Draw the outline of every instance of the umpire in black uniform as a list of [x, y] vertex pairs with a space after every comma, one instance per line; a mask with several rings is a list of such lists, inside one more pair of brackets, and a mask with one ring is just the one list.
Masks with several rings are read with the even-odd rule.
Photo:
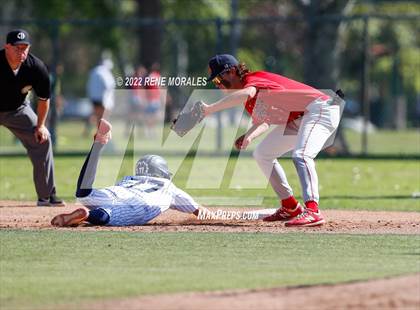
[[[26, 149], [33, 165], [33, 177], [38, 198], [37, 206], [61, 206], [65, 203], [56, 196], [54, 177], [54, 168], [52, 146], [49, 132], [45, 125], [49, 108], [50, 88], [49, 72], [46, 66], [40, 59], [29, 53], [30, 45], [30, 39], [28, 33], [24, 30], [19, 29], [8, 32], [5, 48], [0, 51], [0, 124], [8, 128], [22, 143]], [[37, 113], [36, 115], [26, 100], [27, 95], [32, 89], [38, 97]]]

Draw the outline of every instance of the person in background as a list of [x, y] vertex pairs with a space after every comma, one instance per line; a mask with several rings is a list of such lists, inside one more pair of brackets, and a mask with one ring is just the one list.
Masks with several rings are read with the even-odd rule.
[[148, 74], [147, 70], [143, 65], [139, 65], [136, 70], [133, 76], [133, 84], [130, 90], [129, 104], [128, 119], [130, 121], [126, 123], [126, 134], [129, 134], [129, 131], [133, 125], [136, 126], [143, 125], [145, 120], [143, 118], [144, 111], [147, 104], [147, 92], [144, 86], [144, 79]]
[[151, 71], [148, 76], [150, 80], [155, 82], [150, 83], [146, 86], [147, 92], [147, 103], [144, 110], [145, 138], [152, 138], [157, 135], [156, 131], [156, 127], [159, 121], [162, 120], [163, 115], [162, 102], [162, 92], [158, 83], [161, 76], [160, 73], [160, 66], [158, 63], [154, 63], [151, 67]]
[[111, 59], [105, 58], [95, 67], [90, 72], [87, 84], [87, 94], [93, 106], [93, 113], [87, 125], [87, 130], [92, 122], [97, 127], [101, 118], [110, 113], [114, 106], [115, 94], [115, 80], [112, 73], [113, 63]]

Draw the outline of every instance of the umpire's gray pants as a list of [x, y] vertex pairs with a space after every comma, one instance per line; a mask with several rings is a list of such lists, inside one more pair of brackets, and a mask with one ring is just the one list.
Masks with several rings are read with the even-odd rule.
[[45, 142], [41, 144], [37, 143], [35, 139], [34, 133], [37, 123], [37, 116], [33, 110], [28, 105], [24, 104], [14, 111], [0, 112], [0, 124], [8, 128], [22, 143], [24, 147], [25, 147], [33, 165], [33, 178], [38, 198], [47, 198], [56, 192], [55, 191], [52, 144], [50, 138]]

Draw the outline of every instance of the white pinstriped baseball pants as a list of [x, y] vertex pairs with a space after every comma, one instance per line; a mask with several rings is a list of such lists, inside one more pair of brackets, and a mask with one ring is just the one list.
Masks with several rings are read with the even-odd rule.
[[[335, 131], [338, 126], [340, 118], [340, 105], [331, 105], [331, 100], [325, 101], [317, 99], [310, 104], [301, 120], [299, 129], [295, 135], [284, 135], [285, 125], [276, 126], [257, 146], [253, 154], [254, 157], [262, 171], [269, 180], [271, 185], [280, 199], [285, 199], [293, 195], [293, 191], [289, 184], [285, 172], [277, 160], [277, 158], [292, 150], [292, 158], [298, 174], [302, 189], [303, 198], [305, 202], [311, 200], [319, 202], [318, 176], [315, 167], [314, 159], [321, 150], [328, 139]], [[297, 126], [299, 121], [295, 121]]]

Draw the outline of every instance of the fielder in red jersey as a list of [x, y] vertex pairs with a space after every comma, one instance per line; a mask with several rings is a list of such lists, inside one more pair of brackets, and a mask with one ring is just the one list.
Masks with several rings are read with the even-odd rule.
[[[267, 131], [270, 127], [274, 127], [257, 146], [252, 155], [255, 159], [281, 201], [281, 207], [272, 215], [263, 220], [268, 221], [285, 221], [285, 226], [315, 226], [324, 224], [325, 220], [318, 207], [319, 201], [318, 180], [314, 159], [321, 150], [326, 142], [337, 129], [341, 113], [339, 105], [331, 104], [334, 100], [331, 96], [312, 87], [280, 75], [263, 71], [251, 72], [231, 55], [223, 54], [211, 58], [209, 62], [210, 79], [219, 89], [236, 90], [213, 104], [204, 104], [204, 116], [242, 104], [253, 119], [253, 123], [249, 130], [235, 141], [235, 147], [240, 150], [245, 149], [253, 140]], [[295, 198], [284, 171], [276, 158], [292, 150], [292, 158], [299, 176], [305, 205], [301, 205]]]

